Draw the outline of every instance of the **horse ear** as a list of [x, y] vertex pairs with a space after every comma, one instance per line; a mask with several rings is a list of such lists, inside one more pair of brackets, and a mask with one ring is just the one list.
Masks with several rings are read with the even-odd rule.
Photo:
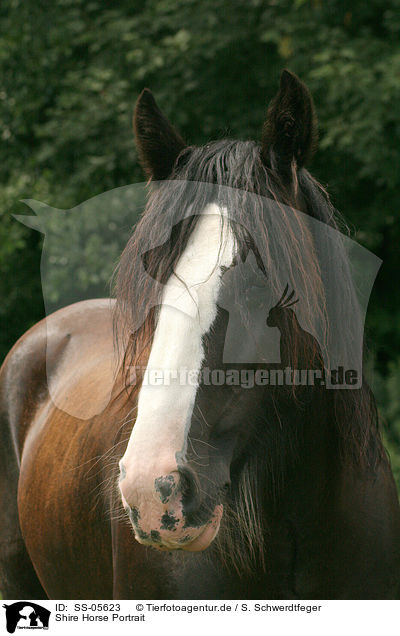
[[261, 154], [264, 162], [284, 175], [290, 175], [294, 162], [296, 167], [301, 169], [311, 158], [313, 153], [316, 149], [318, 135], [316, 114], [311, 94], [303, 82], [294, 74], [285, 69], [281, 75], [279, 92], [271, 102], [269, 106], [262, 133], [262, 147]]
[[182, 139], [159, 109], [150, 90], [144, 89], [138, 99], [136, 104], [133, 123], [139, 157], [143, 168], [147, 176], [155, 180], [166, 179], [171, 173], [177, 157], [186, 145]]

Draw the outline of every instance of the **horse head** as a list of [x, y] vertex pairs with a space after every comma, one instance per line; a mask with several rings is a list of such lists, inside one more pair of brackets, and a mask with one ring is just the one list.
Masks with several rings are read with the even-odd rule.
[[[124, 508], [128, 514], [138, 542], [163, 549], [203, 550], [208, 547], [218, 533], [223, 516], [224, 503], [254, 427], [265, 415], [264, 391], [256, 387], [250, 392], [220, 381], [220, 374], [206, 378], [205, 370], [223, 371], [222, 349], [227, 326], [227, 316], [220, 306], [224, 272], [232, 268], [254, 238], [242, 229], [248, 213], [240, 204], [230, 206], [239, 211], [235, 222], [230, 222], [228, 209], [218, 201], [203, 199], [202, 205], [182, 196], [186, 183], [208, 183], [231, 187], [234, 198], [239, 190], [267, 196], [298, 209], [304, 206], [298, 186], [299, 175], [313, 151], [316, 137], [316, 122], [312, 100], [306, 86], [294, 75], [284, 70], [278, 94], [269, 106], [260, 144], [252, 142], [214, 142], [200, 148], [188, 146], [160, 111], [150, 91], [145, 89], [137, 101], [134, 123], [138, 152], [148, 178], [156, 183], [144, 215], [122, 257], [117, 285], [121, 307], [131, 310], [145, 299], [138, 296], [125, 297], [128, 286], [146, 287], [133, 279], [132, 254], [144, 235], [157, 234], [157, 226], [170, 209], [190, 206], [196, 217], [193, 222], [184, 224], [168, 247], [169, 271], [157, 312], [153, 312], [151, 336], [141, 348], [147, 349], [147, 381], [141, 384], [137, 397], [137, 414], [126, 450], [120, 462], [119, 490]], [[277, 322], [277, 312], [286, 310], [294, 292], [284, 301], [288, 285], [277, 306], [270, 313], [268, 325]], [[251, 214], [252, 232], [266, 233], [262, 216], [256, 222]], [[161, 273], [159, 262], [154, 264], [154, 277]], [[239, 350], [247, 345], [244, 339], [236, 344]], [[149, 252], [150, 259], [157, 260], [156, 250]]]

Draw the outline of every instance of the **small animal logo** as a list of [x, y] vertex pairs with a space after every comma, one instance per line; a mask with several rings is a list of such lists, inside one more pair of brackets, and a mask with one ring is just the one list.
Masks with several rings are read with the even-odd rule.
[[7, 604], [2, 604], [6, 611], [6, 626], [8, 633], [13, 634], [16, 629], [48, 629], [49, 619], [51, 612], [47, 609], [31, 601], [20, 601], [9, 605]]
[[287, 318], [288, 314], [287, 309], [299, 302], [299, 299], [296, 299], [290, 302], [295, 294], [294, 289], [285, 300], [285, 298], [288, 291], [288, 284], [287, 284], [283, 293], [277, 304], [271, 309], [266, 320], [267, 326], [272, 327], [280, 327]]
[[323, 358], [320, 346], [316, 338], [311, 334], [302, 328], [292, 307], [299, 302], [298, 298], [294, 299], [296, 294], [294, 290], [288, 294], [289, 289], [289, 285], [287, 284], [281, 297], [275, 306], [271, 308], [266, 320], [267, 327], [276, 327], [280, 332], [280, 349], [281, 365], [284, 367], [292, 367], [312, 369], [323, 369], [324, 365]]

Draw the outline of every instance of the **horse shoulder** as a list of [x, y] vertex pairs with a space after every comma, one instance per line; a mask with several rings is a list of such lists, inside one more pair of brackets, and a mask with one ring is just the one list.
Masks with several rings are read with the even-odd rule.
[[106, 405], [113, 385], [113, 366], [115, 362], [112, 331], [112, 305], [109, 299], [97, 299], [77, 303], [64, 308], [50, 315], [35, 325], [20, 338], [8, 354], [0, 370], [0, 413], [5, 426], [10, 430], [17, 456], [21, 453], [27, 433], [37, 413], [51, 402], [58, 408], [74, 416], [86, 419], [102, 411]]

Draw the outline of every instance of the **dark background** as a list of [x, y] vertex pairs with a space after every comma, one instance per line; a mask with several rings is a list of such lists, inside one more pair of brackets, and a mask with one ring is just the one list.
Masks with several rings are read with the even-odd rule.
[[[320, 122], [320, 148], [309, 169], [328, 188], [333, 201], [350, 225], [353, 238], [384, 260], [370, 302], [367, 324], [369, 376], [377, 396], [386, 442], [398, 483], [400, 479], [400, 229], [398, 218], [400, 207], [400, 0], [246, 0], [151, 0], [114, 2], [83, 0], [2, 0], [0, 11], [0, 300], [0, 360], [22, 333], [44, 315], [39, 267], [42, 235], [18, 223], [10, 215], [31, 213], [19, 200], [31, 197], [63, 210], [112, 188], [143, 180], [131, 134], [132, 107], [143, 86], [151, 87], [162, 109], [191, 144], [223, 137], [258, 139], [268, 101], [276, 91], [281, 69], [287, 67], [297, 73], [312, 90]], [[92, 261], [102, 263], [94, 237], [87, 249]], [[80, 280], [83, 293], [91, 281]]]

